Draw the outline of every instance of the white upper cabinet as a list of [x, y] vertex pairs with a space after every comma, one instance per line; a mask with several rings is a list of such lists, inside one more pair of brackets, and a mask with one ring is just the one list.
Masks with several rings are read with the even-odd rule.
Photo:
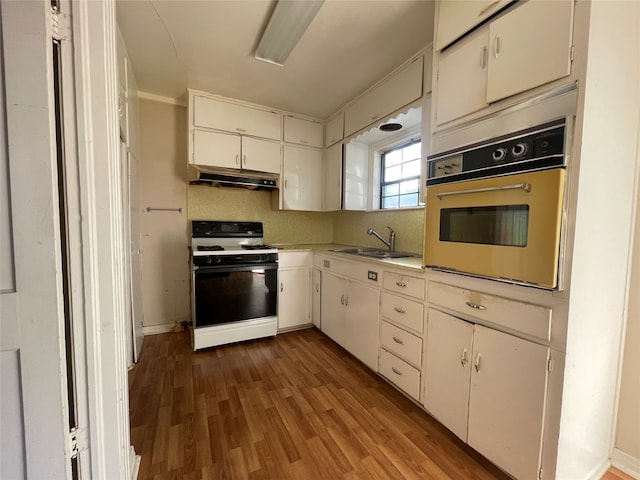
[[237, 169], [245, 169], [263, 172], [280, 173], [281, 161], [281, 147], [280, 143], [232, 134], [199, 130], [194, 130], [192, 142], [192, 157], [189, 162], [196, 165]]
[[532, 0], [515, 9], [508, 14], [490, 23], [490, 37], [488, 71], [487, 102], [493, 102], [563, 77], [570, 74], [571, 63], [570, 59], [572, 40], [573, 1], [561, 1], [551, 2], [540, 0]]
[[484, 108], [488, 105], [486, 98], [487, 88], [487, 71], [489, 32], [486, 28], [477, 32], [454, 45], [440, 56], [438, 71], [438, 90], [436, 98], [436, 121], [438, 125], [451, 121]]
[[326, 126], [324, 147], [328, 147], [334, 144], [343, 139], [344, 135], [344, 112], [340, 112], [340, 113], [329, 121]]
[[[436, 115], [436, 124], [441, 125], [480, 110], [492, 103], [570, 75], [573, 19], [573, 1], [548, 2], [541, 0], [531, 0], [510, 10], [502, 16], [440, 53], [437, 60]], [[476, 2], [445, 2], [445, 4], [454, 3], [463, 5]]]
[[284, 142], [321, 148], [323, 145], [323, 125], [318, 122], [302, 119], [287, 115], [284, 118]]
[[439, 4], [439, 14], [437, 23], [435, 43], [435, 50], [438, 51], [451, 43], [479, 24], [511, 2], [513, 0], [442, 0]]
[[192, 111], [194, 127], [215, 129], [247, 135], [276, 140], [282, 140], [282, 126], [281, 115], [267, 110], [263, 110], [198, 95], [194, 95]]
[[397, 110], [422, 96], [423, 82], [423, 57], [421, 56], [361, 97], [345, 110], [345, 136], [348, 136], [381, 118]]
[[291, 210], [322, 211], [322, 180], [323, 166], [321, 150], [285, 145], [283, 156], [283, 181], [284, 187], [281, 191], [283, 208]]
[[364, 210], [368, 209], [369, 173], [368, 145], [354, 142], [349, 142], [344, 149], [343, 200], [343, 208], [346, 210]]
[[325, 153], [324, 172], [323, 205], [323, 211], [337, 211], [341, 209], [342, 189], [342, 143], [338, 143], [326, 149]]

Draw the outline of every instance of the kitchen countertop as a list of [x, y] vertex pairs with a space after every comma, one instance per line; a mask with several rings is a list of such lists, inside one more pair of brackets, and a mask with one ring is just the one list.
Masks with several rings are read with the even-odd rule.
[[335, 249], [348, 248], [358, 248], [358, 246], [335, 244], [276, 244], [272, 245], [282, 251], [311, 251], [321, 253], [325, 253], [338, 256], [344, 258], [369, 263], [374, 263], [420, 271], [424, 271], [422, 263], [422, 257], [380, 258], [361, 256], [353, 254], [331, 251]]

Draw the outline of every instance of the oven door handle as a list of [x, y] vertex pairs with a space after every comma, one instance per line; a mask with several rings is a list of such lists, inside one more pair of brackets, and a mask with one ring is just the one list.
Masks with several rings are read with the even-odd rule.
[[278, 263], [267, 263], [265, 264], [239, 265], [213, 266], [193, 266], [194, 273], [196, 276], [201, 274], [212, 273], [237, 272], [241, 271], [264, 270], [274, 270], [278, 268]]
[[481, 193], [494, 191], [498, 191], [520, 189], [524, 190], [526, 192], [531, 192], [531, 184], [527, 183], [523, 183], [521, 184], [509, 185], [483, 188], [453, 191], [449, 192], [437, 193], [436, 196], [440, 199], [447, 196], [459, 195], [464, 194]]

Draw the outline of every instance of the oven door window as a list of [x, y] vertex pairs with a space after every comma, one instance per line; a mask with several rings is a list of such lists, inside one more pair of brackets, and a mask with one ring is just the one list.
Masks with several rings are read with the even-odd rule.
[[200, 269], [195, 272], [195, 327], [201, 327], [236, 322], [245, 320], [277, 316], [277, 266], [262, 266], [246, 267], [221, 270], [211, 269]]
[[521, 247], [527, 247], [529, 216], [529, 204], [514, 205], [484, 206], [459, 208], [445, 208], [440, 211], [440, 241], [480, 244]]

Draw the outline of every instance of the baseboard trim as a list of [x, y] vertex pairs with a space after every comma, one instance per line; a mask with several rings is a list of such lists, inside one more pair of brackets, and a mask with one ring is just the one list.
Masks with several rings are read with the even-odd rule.
[[175, 325], [173, 324], [163, 324], [159, 325], [155, 325], [143, 326], [143, 334], [144, 336], [157, 334], [166, 333], [174, 331]]
[[614, 467], [631, 476], [636, 479], [640, 479], [640, 459], [632, 457], [632, 456], [616, 448], [614, 448], [611, 455], [611, 462]]

